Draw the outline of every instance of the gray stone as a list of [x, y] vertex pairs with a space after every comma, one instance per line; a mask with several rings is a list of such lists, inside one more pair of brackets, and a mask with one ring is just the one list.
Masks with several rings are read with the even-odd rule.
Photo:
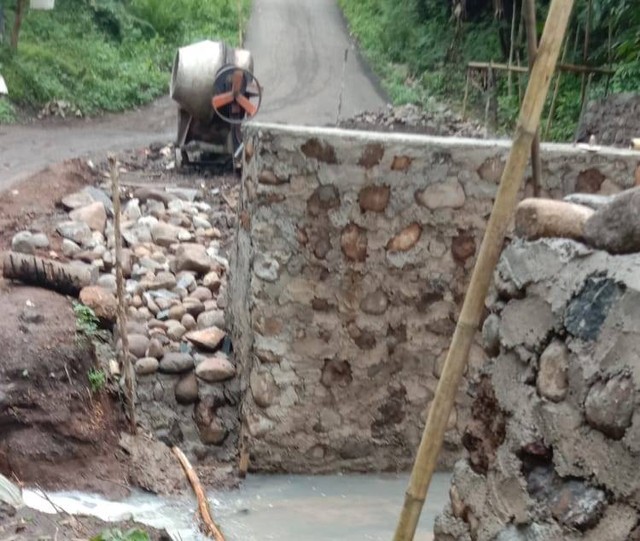
[[83, 191], [87, 193], [91, 196], [94, 201], [101, 202], [109, 213], [113, 216], [113, 204], [110, 191], [108, 194], [102, 189], [92, 186], [86, 186]]
[[203, 303], [199, 299], [188, 297], [183, 300], [183, 305], [187, 313], [191, 314], [192, 316], [196, 317], [205, 310]]
[[146, 357], [152, 357], [158, 359], [162, 358], [164, 353], [164, 349], [161, 342], [156, 338], [152, 338], [149, 342], [146, 352]]
[[72, 210], [77, 208], [84, 207], [96, 201], [87, 190], [83, 190], [68, 195], [62, 198], [61, 202], [63, 206], [67, 210]]
[[213, 271], [206, 274], [203, 278], [202, 282], [203, 286], [209, 288], [212, 292], [216, 292], [220, 290], [221, 281], [220, 277], [217, 272]]
[[129, 246], [135, 246], [142, 243], [147, 243], [152, 241], [152, 238], [150, 228], [142, 224], [138, 223], [127, 227], [123, 227], [122, 236]]
[[591, 426], [613, 439], [620, 439], [624, 436], [625, 432], [631, 425], [635, 402], [635, 389], [631, 376], [624, 374], [619, 374], [604, 381], [600, 380], [594, 383], [588, 393], [585, 402], [586, 419]]
[[188, 292], [195, 290], [197, 286], [196, 279], [194, 275], [190, 272], [183, 272], [178, 276], [177, 283], [177, 287], [185, 289]]
[[211, 290], [206, 287], [198, 286], [189, 296], [197, 299], [202, 302], [212, 299], [212, 294]]
[[571, 334], [584, 340], [596, 340], [612, 305], [621, 297], [622, 289], [611, 278], [589, 277], [580, 292], [573, 298], [566, 311], [564, 325]]
[[195, 371], [196, 375], [203, 380], [211, 383], [224, 381], [234, 377], [236, 372], [234, 367], [224, 355], [217, 355], [213, 357], [206, 358], [198, 364]]
[[537, 350], [554, 328], [554, 320], [551, 307], [545, 300], [535, 297], [529, 297], [524, 299], [510, 301], [504, 309], [501, 316], [502, 322], [500, 333], [501, 343], [508, 348], [523, 346], [530, 350]]
[[81, 250], [80, 246], [71, 240], [64, 238], [62, 242], [62, 253], [67, 257], [71, 258], [78, 254]]
[[154, 242], [160, 246], [168, 247], [177, 241], [180, 228], [174, 225], [164, 222], [157, 222], [151, 229], [151, 236]]
[[182, 326], [188, 331], [189, 330], [193, 330], [197, 327], [197, 323], [194, 317], [190, 314], [186, 314], [182, 317], [181, 322]]
[[11, 243], [11, 247], [12, 251], [21, 253], [30, 254], [34, 254], [36, 247], [33, 242], [33, 235], [28, 231], [22, 231], [15, 234], [12, 239]]
[[78, 221], [66, 221], [58, 224], [56, 230], [61, 236], [74, 242], [80, 245], [90, 241], [92, 237], [90, 228], [86, 223]]
[[85, 223], [92, 231], [104, 232], [107, 220], [107, 216], [105, 206], [100, 202], [95, 202], [86, 206], [78, 208], [70, 212], [69, 216], [72, 220]]
[[566, 345], [562, 342], [555, 340], [545, 350], [540, 357], [538, 374], [537, 379], [537, 388], [539, 393], [544, 397], [554, 402], [558, 402], [564, 399], [568, 390], [568, 370], [569, 366], [568, 357], [568, 351]]
[[123, 211], [123, 215], [124, 219], [128, 220], [135, 221], [141, 217], [142, 213], [139, 204], [139, 200], [134, 198], [128, 201], [125, 205]]
[[158, 360], [154, 357], [143, 357], [145, 358], [138, 359], [135, 364], [135, 371], [137, 375], [147, 375], [155, 373], [158, 369], [159, 364]]
[[640, 201], [640, 186], [618, 194], [609, 204], [598, 210], [594, 214], [585, 224], [584, 237], [588, 245], [616, 254], [634, 253], [640, 251]]
[[168, 320], [174, 324], [170, 325], [167, 331], [167, 335], [170, 339], [175, 341], [179, 341], [187, 331], [187, 330], [183, 325], [178, 322], [174, 322], [173, 320]]
[[[197, 189], [177, 187], [167, 187], [166, 190], [167, 193], [178, 198], [183, 201], [171, 201], [169, 205], [185, 201], [189, 202], [193, 202], [197, 197], [199, 192]], [[179, 208], [183, 208], [182, 206]]]
[[191, 354], [179, 352], [166, 352], [160, 362], [159, 368], [160, 372], [169, 373], [179, 373], [191, 370], [194, 366], [194, 360]]
[[225, 329], [225, 316], [224, 311], [220, 310], [212, 310], [203, 312], [197, 316], [197, 325], [199, 329], [203, 329], [209, 327], [217, 327], [221, 329]]
[[198, 381], [194, 373], [192, 372], [185, 376], [176, 384], [175, 393], [176, 400], [179, 404], [186, 405], [192, 404], [196, 402], [198, 398]]
[[103, 274], [98, 278], [97, 285], [110, 292], [115, 294], [117, 289], [116, 279], [115, 275], [111, 274]]
[[606, 206], [613, 200], [613, 196], [609, 196], [583, 193], [576, 193], [568, 195], [563, 198], [564, 201], [589, 207], [594, 210], [598, 210]]
[[557, 491], [550, 503], [551, 512], [554, 518], [562, 524], [581, 530], [595, 526], [598, 522], [604, 511], [606, 504], [606, 497], [603, 491], [586, 485], [583, 481], [571, 480], [564, 483], [561, 489]]
[[149, 339], [145, 335], [139, 334], [128, 334], [128, 344], [130, 353], [137, 358], [141, 358], [146, 356], [146, 352], [149, 345]]
[[206, 219], [199, 216], [194, 216], [193, 221], [193, 223], [194, 227], [199, 228], [207, 229], [211, 228], [211, 223]]
[[175, 264], [175, 268], [176, 272], [187, 270], [203, 273], [210, 271], [212, 262], [206, 252], [206, 248], [204, 246], [197, 244], [182, 244], [178, 249], [176, 253]]
[[254, 262], [254, 273], [262, 280], [268, 282], [275, 282], [279, 279], [280, 266], [278, 262], [274, 259], [266, 256], [260, 253], [256, 255]]
[[378, 290], [367, 295], [360, 303], [360, 309], [364, 312], [371, 315], [381, 315], [386, 312], [388, 305], [388, 298], [384, 291]]
[[153, 289], [165, 289], [172, 290], [176, 285], [176, 279], [174, 275], [170, 272], [165, 271], [161, 271], [156, 275], [154, 280]]
[[500, 317], [495, 314], [489, 314], [485, 320], [482, 327], [483, 345], [487, 355], [493, 357], [497, 356], [500, 350]]

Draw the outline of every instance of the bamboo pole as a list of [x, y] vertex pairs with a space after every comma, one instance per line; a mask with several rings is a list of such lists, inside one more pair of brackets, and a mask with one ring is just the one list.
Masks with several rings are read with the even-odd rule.
[[194, 469], [185, 455], [178, 447], [173, 447], [172, 451], [179, 461], [189, 481], [196, 496], [198, 504], [198, 509], [205, 528], [206, 535], [212, 538], [216, 541], [225, 541], [224, 536], [212, 518], [206, 494]]
[[117, 319], [118, 332], [121, 342], [121, 349], [120, 354], [125, 383], [125, 403], [130, 425], [130, 432], [135, 435], [137, 431], [134, 392], [134, 371], [129, 352], [128, 337], [126, 329], [126, 314], [124, 298], [124, 280], [122, 266], [122, 249], [120, 197], [118, 163], [114, 155], [109, 156], [110, 172], [112, 184], [112, 199], [114, 210], [115, 263], [116, 273]]
[[[517, 5], [516, 1], [514, 0], [512, 10], [512, 17], [510, 33], [510, 45], [508, 61], [508, 66], [512, 67], [514, 58], [515, 42], [516, 37]], [[508, 72], [508, 94], [510, 98], [513, 93], [513, 87], [512, 72], [510, 69]]]
[[[612, 69], [582, 65], [566, 64], [562, 63], [557, 65], [557, 71], [562, 72], [579, 73], [605, 75], [612, 75], [616, 72]], [[496, 71], [511, 71], [521, 73], [528, 73], [529, 71], [528, 67], [516, 65], [511, 67], [507, 64], [490, 62], [484, 62], [472, 61], [467, 63], [467, 67], [471, 69], [489, 69], [489, 67]]]
[[501, 251], [508, 226], [516, 204], [532, 142], [538, 126], [573, 6], [575, 0], [552, 0], [536, 60], [529, 81], [521, 109], [512, 147], [500, 183], [494, 205], [478, 255], [470, 283], [428, 417], [393, 541], [409, 541], [413, 540], [421, 512], [436, 465], [450, 414], [465, 367], [469, 351], [482, 315], [487, 291]]
[[[528, 58], [529, 72], [533, 67], [538, 47], [537, 39], [536, 16], [535, 0], [525, 0], [524, 9], [524, 14], [526, 29]], [[538, 196], [540, 191], [541, 181], [541, 175], [540, 138], [540, 133], [538, 128], [533, 140], [531, 150], [532, 177], [533, 181], [533, 195]]]
[[[592, 11], [592, 0], [588, 0], [587, 14], [585, 24], [585, 33], [583, 47], [583, 57], [582, 55], [583, 64], [586, 64], [588, 57], [591, 31]], [[582, 75], [580, 105], [581, 110], [583, 109], [586, 96], [587, 82], [586, 73]]]
[[[562, 76], [562, 72], [558, 71], [556, 77], [554, 89], [548, 115], [544, 133], [544, 138], [547, 139], [550, 131], [554, 116], [557, 99], [559, 92], [560, 84]], [[566, 37], [565, 42], [563, 47], [562, 58], [563, 63], [566, 58], [569, 47], [570, 36], [569, 33]]]

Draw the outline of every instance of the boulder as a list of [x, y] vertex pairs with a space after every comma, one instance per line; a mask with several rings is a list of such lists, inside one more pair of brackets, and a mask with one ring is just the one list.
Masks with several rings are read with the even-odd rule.
[[80, 292], [79, 298], [82, 303], [92, 309], [98, 318], [103, 319], [109, 322], [115, 322], [117, 318], [117, 301], [114, 294], [101, 286], [96, 285], [84, 287]]
[[225, 356], [221, 355], [217, 355], [201, 361], [196, 368], [195, 373], [200, 379], [210, 383], [225, 381], [235, 376], [236, 372], [235, 368]]
[[615, 254], [635, 253], [640, 251], [640, 186], [623, 192], [614, 197], [610, 203], [597, 210], [586, 222], [584, 228], [584, 235], [586, 243], [591, 246]]
[[187, 243], [181, 244], [176, 252], [175, 265], [175, 271], [178, 272], [186, 270], [201, 273], [206, 273], [211, 269], [212, 261], [208, 255], [205, 247], [199, 244]]
[[106, 210], [104, 204], [96, 201], [88, 205], [73, 210], [69, 215], [72, 220], [85, 223], [91, 230], [95, 231], [104, 232], [107, 220]]
[[160, 372], [169, 373], [180, 373], [188, 371], [192, 369], [194, 365], [194, 359], [190, 354], [178, 352], [169, 352], [164, 354], [160, 363], [159, 368]]
[[193, 343], [195, 345], [204, 349], [211, 350], [216, 350], [220, 345], [226, 334], [226, 332], [215, 326], [213, 326], [208, 328], [192, 331], [186, 334], [186, 339]]

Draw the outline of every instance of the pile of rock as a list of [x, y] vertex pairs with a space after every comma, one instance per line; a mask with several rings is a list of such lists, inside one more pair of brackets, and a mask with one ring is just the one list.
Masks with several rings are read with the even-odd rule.
[[[223, 200], [215, 207], [201, 200], [197, 189], [153, 189], [144, 187], [134, 190], [124, 204], [122, 214], [122, 235], [125, 242], [122, 257], [128, 317], [127, 326], [129, 351], [135, 360], [138, 406], [142, 423], [154, 432], [175, 442], [185, 440], [184, 448], [202, 456], [210, 454], [221, 459], [236, 446], [226, 438], [236, 428], [239, 387], [235, 378], [236, 372], [225, 330], [226, 283], [228, 263], [222, 253], [235, 216]], [[61, 199], [61, 204], [69, 212], [68, 219], [57, 224], [56, 231], [62, 238], [62, 254], [48, 253], [52, 256], [99, 268], [97, 283], [80, 291], [80, 301], [93, 309], [98, 317], [109, 324], [116, 321], [115, 241], [112, 202], [106, 190], [88, 187]], [[32, 253], [49, 245], [46, 234], [25, 231], [16, 234], [11, 245], [14, 251]], [[223, 446], [212, 453], [207, 445]]]
[[340, 122], [338, 126], [349, 129], [384, 131], [430, 135], [479, 138], [486, 138], [488, 134], [486, 128], [476, 122], [464, 119], [458, 114], [442, 105], [434, 105], [429, 111], [412, 104], [394, 107], [390, 106], [376, 112], [364, 112]]

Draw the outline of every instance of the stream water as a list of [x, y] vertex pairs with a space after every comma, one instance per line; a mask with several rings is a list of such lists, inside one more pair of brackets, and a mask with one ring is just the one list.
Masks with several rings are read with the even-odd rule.
[[[229, 491], [210, 491], [209, 496], [213, 515], [229, 541], [388, 541], [392, 538], [408, 480], [408, 475], [336, 475], [316, 477], [306, 476], [274, 476], [254, 475], [247, 478], [240, 489]], [[187, 497], [165, 498], [138, 492], [122, 502], [112, 502], [96, 496], [74, 492], [47, 494], [49, 501], [36, 491], [27, 490], [24, 494], [25, 504], [45, 512], [55, 512], [50, 502], [70, 513], [93, 515], [108, 521], [120, 520], [130, 518], [153, 527], [166, 528], [174, 540], [199, 541], [204, 539], [195, 526], [196, 500]], [[416, 541], [432, 541], [433, 520], [448, 498], [449, 474], [435, 474], [423, 513]]]

